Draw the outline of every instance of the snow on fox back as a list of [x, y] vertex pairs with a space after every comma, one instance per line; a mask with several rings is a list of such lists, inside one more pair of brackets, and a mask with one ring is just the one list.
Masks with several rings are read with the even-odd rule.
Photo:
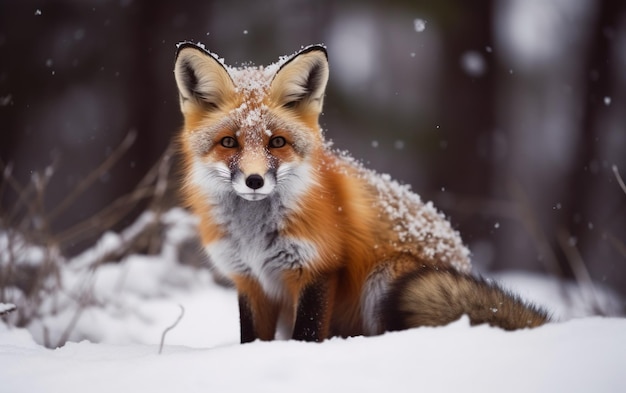
[[410, 185], [399, 183], [388, 174], [380, 174], [373, 170], [366, 168], [359, 162], [343, 151], [336, 153], [344, 164], [357, 171], [358, 175], [371, 187], [375, 190], [377, 197], [374, 208], [379, 211], [378, 218], [381, 223], [388, 222], [392, 227], [392, 231], [397, 237], [389, 240], [395, 249], [406, 247], [417, 253], [420, 259], [427, 261], [440, 261], [453, 267], [460, 272], [469, 273], [471, 269], [470, 252], [463, 243], [459, 233], [453, 229], [450, 223], [442, 213], [437, 210], [431, 202], [424, 203], [418, 194], [412, 191]]

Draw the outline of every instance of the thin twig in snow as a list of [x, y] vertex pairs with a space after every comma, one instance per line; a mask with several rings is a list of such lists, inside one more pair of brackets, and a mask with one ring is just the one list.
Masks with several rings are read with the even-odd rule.
[[166, 334], [171, 330], [177, 326], [178, 324], [182, 319], [184, 315], [185, 310], [183, 306], [179, 304], [180, 312], [179, 316], [178, 317], [174, 323], [163, 331], [161, 338], [159, 350], [159, 352], [157, 353], [161, 354], [163, 349]]
[[78, 306], [74, 312], [70, 321], [59, 338], [56, 345], [57, 348], [65, 344], [68, 340], [72, 332], [76, 326], [82, 314], [85, 310], [87, 306], [87, 301], [83, 301], [81, 300]]

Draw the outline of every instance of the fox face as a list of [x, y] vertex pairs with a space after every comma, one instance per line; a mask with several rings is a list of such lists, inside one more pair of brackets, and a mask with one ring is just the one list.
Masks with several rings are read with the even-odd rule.
[[184, 43], [179, 46], [175, 68], [175, 76], [179, 91], [181, 109], [184, 116], [184, 126], [181, 140], [191, 175], [190, 181], [212, 197], [222, 198], [230, 196], [249, 201], [259, 201], [271, 197], [279, 197], [287, 200], [308, 188], [315, 178], [311, 170], [311, 158], [323, 144], [318, 118], [322, 108], [324, 92], [328, 77], [328, 66], [325, 48], [318, 46], [312, 46], [269, 67], [230, 68], [225, 65], [216, 57], [196, 44]]

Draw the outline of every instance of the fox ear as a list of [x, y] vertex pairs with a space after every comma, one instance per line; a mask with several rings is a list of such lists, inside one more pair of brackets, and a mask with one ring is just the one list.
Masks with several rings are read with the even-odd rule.
[[273, 79], [270, 90], [270, 96], [272, 101], [285, 108], [291, 109], [300, 114], [318, 115], [322, 112], [324, 94], [329, 74], [327, 54], [324, 47], [316, 45], [308, 47], [295, 55], [282, 65]]
[[189, 110], [196, 108], [201, 108], [205, 110], [213, 110], [219, 108], [230, 97], [234, 94], [235, 89], [234, 84], [224, 65], [215, 57], [194, 43], [181, 43], [178, 48], [174, 73], [180, 97], [181, 112], [185, 113]]

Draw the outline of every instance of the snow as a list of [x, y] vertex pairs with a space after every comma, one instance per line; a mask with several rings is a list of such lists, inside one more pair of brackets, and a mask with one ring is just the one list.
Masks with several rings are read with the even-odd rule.
[[[511, 332], [485, 326], [470, 327], [466, 317], [445, 327], [416, 329], [373, 337], [335, 338], [320, 344], [290, 341], [258, 342], [239, 345], [238, 309], [235, 290], [216, 285], [209, 270], [175, 264], [168, 251], [156, 256], [130, 256], [120, 264], [105, 264], [94, 270], [75, 264], [62, 273], [69, 293], [80, 283], [90, 283], [91, 297], [96, 300], [85, 306], [70, 336], [72, 342], [53, 350], [42, 347], [44, 325], [53, 342], [66, 329], [74, 310], [62, 308], [55, 314], [51, 311], [27, 329], [12, 328], [0, 322], [0, 379], [3, 392], [109, 392], [113, 391], [190, 392], [202, 391], [235, 392], [257, 389], [279, 392], [359, 391], [363, 392], [408, 391], [555, 392], [622, 391], [626, 386], [622, 370], [626, 357], [626, 319], [591, 317], [588, 296], [574, 284], [561, 285], [551, 278], [519, 273], [503, 274], [496, 279], [526, 298], [545, 305], [552, 311], [557, 322], [536, 329]], [[598, 289], [599, 301], [608, 314], [617, 312], [619, 306], [615, 296]], [[180, 305], [184, 308], [184, 317], [165, 337], [163, 353], [159, 355], [161, 336], [181, 315]]]
[[415, 31], [419, 33], [425, 31], [427, 21], [423, 19], [419, 18], [417, 18], [413, 20], [414, 26]]
[[470, 50], [463, 53], [460, 60], [461, 66], [465, 73], [472, 77], [479, 77], [484, 76], [487, 71], [487, 63], [484, 57], [480, 52], [474, 50]]
[[393, 229], [399, 240], [405, 244], [420, 244], [420, 256], [426, 260], [437, 260], [445, 262], [462, 272], [469, 272], [471, 267], [469, 259], [470, 252], [463, 244], [459, 233], [452, 228], [450, 223], [442, 213], [438, 211], [430, 201], [425, 203], [421, 200], [420, 196], [412, 191], [410, 185], [397, 183], [389, 174], [380, 174], [365, 167], [346, 152], [337, 151], [336, 154], [347, 164], [355, 168], [363, 179], [372, 186], [378, 194], [376, 205], [393, 223]]
[[321, 344], [288, 341], [263, 342], [241, 345], [233, 343], [207, 348], [168, 346], [162, 355], [157, 354], [157, 345], [130, 345], [71, 343], [57, 350], [44, 349], [33, 342], [23, 330], [0, 331], [0, 375], [4, 392], [108, 392], [112, 391], [191, 392], [201, 391], [240, 392], [261, 388], [277, 392], [358, 391], [362, 392], [407, 391], [555, 392], [607, 392], [623, 390], [622, 366], [626, 360], [626, 321], [621, 319], [588, 318], [526, 331], [511, 333], [483, 326], [471, 328], [465, 318], [444, 328], [425, 328], [370, 338], [334, 339]]
[[347, 91], [362, 91], [363, 86], [369, 86], [370, 82], [379, 78], [376, 74], [377, 64], [379, 63], [380, 49], [382, 47], [381, 36], [377, 30], [375, 19], [372, 15], [359, 11], [343, 15], [340, 23], [332, 23], [329, 29], [329, 47], [331, 51], [333, 80], [341, 87]]

